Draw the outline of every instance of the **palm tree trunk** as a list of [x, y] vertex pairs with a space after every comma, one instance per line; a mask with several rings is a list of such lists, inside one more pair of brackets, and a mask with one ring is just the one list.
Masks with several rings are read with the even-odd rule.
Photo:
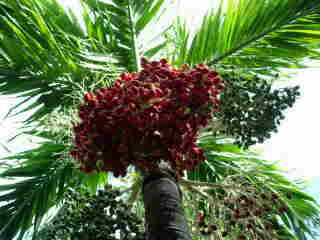
[[182, 204], [182, 195], [176, 179], [166, 172], [159, 172], [145, 176], [143, 184], [143, 198], [145, 207], [146, 237], [147, 240], [164, 240], [162, 239], [171, 240], [191, 240], [191, 238], [186, 219], [184, 215]]

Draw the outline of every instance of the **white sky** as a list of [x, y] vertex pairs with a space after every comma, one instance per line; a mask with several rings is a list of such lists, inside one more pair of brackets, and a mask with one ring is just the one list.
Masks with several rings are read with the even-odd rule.
[[264, 144], [265, 156], [270, 159], [281, 160], [281, 165], [288, 169], [293, 170], [294, 173], [300, 176], [312, 177], [313, 176], [319, 176], [320, 162], [318, 150], [320, 127], [320, 109], [317, 105], [317, 102], [320, 102], [320, 96], [319, 92], [320, 88], [320, 80], [319, 82], [320, 69], [312, 69], [301, 70], [298, 75], [292, 80], [301, 86], [301, 91], [302, 95], [293, 108], [288, 111], [286, 115], [286, 119], [281, 123], [278, 133], [273, 135], [273, 137]]
[[[320, 82], [318, 79], [320, 75], [320, 69], [309, 69], [305, 70], [301, 70], [298, 75], [292, 80], [301, 86], [302, 96], [292, 109], [290, 109], [286, 115], [286, 119], [282, 123], [278, 133], [273, 135], [273, 137], [261, 146], [264, 150], [264, 156], [271, 160], [279, 160], [282, 166], [296, 176], [311, 178], [311, 177], [320, 176], [318, 169], [320, 169], [320, 165], [318, 149], [318, 136], [320, 132], [320, 110], [316, 103], [320, 101]], [[8, 97], [0, 96], [0, 143], [8, 139], [16, 133], [16, 128], [21, 125], [19, 121], [21, 117], [4, 121], [1, 120], [11, 106], [15, 103], [16, 99], [9, 99]], [[198, 23], [201, 16], [213, 2], [209, 0], [181, 0], [179, 9], [176, 13], [187, 17], [188, 21]], [[20, 138], [16, 141], [8, 145], [11, 150], [17, 151], [27, 149], [33, 145], [24, 138]], [[58, 0], [74, 10], [79, 8], [77, 4], [77, 0]], [[7, 153], [0, 147], [0, 157]]]

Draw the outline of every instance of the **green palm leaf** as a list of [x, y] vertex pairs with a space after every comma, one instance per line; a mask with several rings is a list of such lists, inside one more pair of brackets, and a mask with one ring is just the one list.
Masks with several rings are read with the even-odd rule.
[[66, 188], [72, 183], [75, 172], [74, 173], [73, 165], [60, 159], [60, 154], [66, 148], [62, 145], [47, 142], [35, 149], [20, 153], [5, 159], [9, 160], [13, 159], [21, 161], [21, 165], [7, 170], [1, 174], [2, 180], [6, 179], [9, 183], [1, 185], [0, 189], [1, 193], [0, 197], [1, 205], [0, 213], [1, 217], [0, 226], [0, 236], [4, 239], [12, 239], [15, 235], [19, 234], [19, 239], [22, 239], [23, 235], [30, 227], [33, 223], [36, 230], [41, 222], [42, 218], [48, 210], [58, 202], [62, 200], [63, 194]]
[[[39, 1], [35, 0], [26, 0], [18, 1], [12, 0], [0, 3], [0, 94], [17, 94], [23, 98], [19, 104], [10, 110], [10, 114], [16, 110], [15, 114], [31, 110], [35, 111], [31, 117], [25, 121], [29, 123], [40, 119], [45, 115], [60, 107], [73, 105], [72, 93], [80, 83], [86, 86], [101, 82], [100, 79], [107, 79], [109, 83], [122, 71], [137, 71], [139, 67], [139, 48], [149, 49], [137, 42], [137, 36], [159, 13], [163, 6], [165, 1], [161, 0], [152, 0], [145, 2], [128, 0], [124, 1], [117, 0], [107, 3], [97, 0], [90, 0], [82, 1], [83, 13], [82, 19], [77, 19], [71, 11], [66, 11], [54, 0]], [[22, 104], [24, 105], [18, 112], [16, 108]], [[84, 22], [85, 28], [81, 27], [80, 22]]]
[[46, 139], [40, 146], [33, 149], [4, 158], [8, 161], [16, 160], [19, 162], [19, 166], [7, 169], [0, 174], [1, 180], [9, 183], [0, 185], [0, 203], [1, 201], [0, 214], [1, 218], [0, 223], [0, 237], [6, 239], [11, 239], [18, 234], [20, 240], [25, 234], [33, 226], [34, 237], [44, 217], [50, 208], [55, 207], [64, 199], [64, 193], [68, 187], [75, 187], [81, 184], [92, 192], [95, 193], [100, 184], [105, 185], [108, 176], [104, 173], [95, 173], [88, 175], [84, 174], [77, 170], [74, 163], [70, 160], [67, 148], [64, 144], [60, 144], [52, 140], [50, 134], [33, 131], [34, 135]]
[[221, 65], [225, 68], [232, 67], [238, 68], [247, 72], [269, 76], [277, 73], [283, 68], [296, 68], [305, 66], [302, 61], [306, 59], [320, 59], [318, 48], [320, 40], [320, 1], [308, 0], [300, 0], [296, 1], [284, 0], [267, 1], [251, 0], [229, 0], [220, 2], [217, 7], [204, 17], [202, 25], [196, 32], [193, 37], [188, 38], [187, 51], [184, 44], [178, 46], [178, 63], [185, 62], [192, 64], [205, 62], [211, 65]]
[[[168, 1], [162, 0], [135, 1], [131, 0], [114, 0], [109, 2], [98, 0], [81, 0], [84, 11], [84, 20], [89, 37], [93, 45], [97, 42], [100, 42], [106, 48], [105, 53], [110, 54], [119, 60], [122, 66], [128, 71], [138, 71], [140, 62], [139, 58], [141, 55], [142, 51], [147, 51], [155, 46], [146, 46], [144, 39], [138, 40], [139, 35], [153, 22], [161, 16], [162, 9], [166, 6]], [[90, 13], [94, 15], [94, 17], [90, 17]]]
[[[77, 82], [80, 83], [85, 79], [89, 84], [96, 81], [97, 76], [94, 69], [97, 69], [105, 75], [104, 78], [114, 78], [115, 74], [110, 62], [93, 61], [85, 57], [91, 54], [92, 47], [86, 43], [85, 34], [79, 25], [79, 23], [73, 15], [66, 12], [55, 0], [39, 1], [25, 0], [18, 3], [12, 1], [0, 6], [1, 16], [0, 23], [1, 27], [0, 36], [0, 73], [1, 77], [0, 90], [1, 94], [16, 94], [24, 98], [21, 103], [27, 102], [21, 111], [36, 109], [36, 111], [27, 122], [39, 119], [54, 109], [72, 104], [72, 100], [69, 96], [74, 89]], [[81, 53], [84, 58], [77, 58]], [[11, 111], [12, 112], [18, 108], [14, 107]], [[30, 23], [28, 26], [23, 23]], [[55, 101], [59, 99], [64, 101]]]
[[[259, 189], [268, 189], [278, 194], [289, 209], [288, 213], [280, 216], [281, 220], [290, 232], [292, 236], [296, 236], [300, 239], [305, 239], [306, 235], [313, 237], [313, 227], [319, 227], [320, 208], [315, 199], [302, 191], [302, 186], [294, 183], [285, 176], [276, 165], [260, 158], [254, 153], [247, 150], [243, 150], [235, 145], [233, 145], [231, 140], [216, 138], [210, 135], [204, 135], [199, 139], [199, 144], [205, 149], [207, 157], [207, 161], [199, 166], [192, 172], [188, 174], [188, 178], [193, 180], [212, 183], [217, 183], [229, 176], [234, 175], [238, 175], [247, 179]], [[290, 194], [290, 199], [286, 196]]]
[[[71, 84], [67, 84], [64, 80], [70, 76], [76, 81], [81, 80], [81, 75], [88, 74], [88, 71], [83, 71], [79, 65], [74, 54], [80, 51], [81, 44], [77, 38], [84, 35], [78, 23], [72, 15], [68, 15], [54, 0], [42, 1], [23, 0], [25, 1], [10, 1], [0, 4], [0, 10], [1, 14], [0, 21], [0, 92], [3, 94], [15, 94], [24, 98], [21, 103], [27, 102], [20, 111], [36, 109], [29, 121], [36, 120], [63, 104], [70, 105], [70, 101], [64, 96], [72, 90]], [[57, 102], [56, 99], [65, 99], [61, 102]], [[63, 31], [62, 26], [68, 26]], [[17, 110], [18, 105], [11, 110]]]

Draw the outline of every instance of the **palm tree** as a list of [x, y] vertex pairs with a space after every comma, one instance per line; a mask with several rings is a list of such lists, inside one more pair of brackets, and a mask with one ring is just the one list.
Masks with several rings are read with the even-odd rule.
[[[168, 169], [136, 178], [130, 189], [125, 193], [133, 210], [139, 209], [143, 200], [145, 206], [148, 239], [192, 239], [199, 239], [199, 233], [206, 234], [210, 231], [218, 239], [241, 239], [244, 231], [250, 239], [305, 239], [308, 235], [313, 237], [313, 226], [319, 225], [319, 207], [313, 198], [302, 191], [300, 184], [288, 180], [274, 164], [262, 159], [247, 148], [255, 143], [264, 141], [274, 132], [284, 116], [283, 111], [292, 105], [298, 95], [298, 88], [273, 89], [275, 80], [286, 79], [288, 69], [306, 68], [310, 60], [320, 59], [319, 45], [320, 39], [320, 0], [235, 0], [219, 1], [213, 9], [209, 9], [199, 28], [193, 32], [180, 18], [167, 22], [166, 11], [174, 6], [172, 2], [164, 0], [81, 0], [82, 12], [81, 18], [66, 10], [54, 0], [0, 0], [0, 92], [7, 95], [14, 94], [20, 99], [20, 103], [9, 111], [8, 117], [32, 110], [31, 116], [24, 121], [25, 125], [20, 134], [41, 138], [41, 142], [37, 148], [8, 156], [6, 160], [15, 162], [4, 169], [0, 176], [9, 182], [0, 186], [0, 239], [21, 239], [30, 231], [34, 240], [49, 210], [62, 204], [67, 189], [83, 186], [93, 191], [107, 183], [108, 173], [85, 174], [79, 171], [69, 153], [72, 146], [72, 123], [77, 121], [77, 109], [84, 93], [106, 86], [111, 86], [115, 78], [122, 72], [136, 72], [140, 70], [140, 58], [144, 56], [150, 59], [167, 58], [172, 65], [179, 67], [184, 64], [194, 65], [205, 63], [225, 78], [226, 88], [221, 97], [221, 110], [212, 123], [200, 133], [198, 143], [205, 151], [207, 159], [178, 182]], [[195, 219], [200, 210], [207, 213], [206, 223], [211, 229], [203, 230]], [[238, 216], [239, 222], [234, 222], [227, 213], [230, 205], [236, 206], [232, 213]], [[275, 209], [266, 209], [272, 201], [281, 204]], [[277, 222], [278, 229], [270, 229], [269, 222]], [[253, 229], [242, 229], [244, 224], [253, 224]], [[246, 213], [244, 203], [248, 204], [255, 197]], [[143, 199], [139, 195], [142, 184]]]

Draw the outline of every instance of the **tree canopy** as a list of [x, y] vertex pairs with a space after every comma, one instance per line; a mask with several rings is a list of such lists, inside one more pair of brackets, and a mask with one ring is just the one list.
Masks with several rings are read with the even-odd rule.
[[[199, 28], [194, 31], [180, 18], [168, 23], [164, 16], [167, 9], [173, 6], [170, 0], [81, 0], [82, 11], [80, 19], [70, 10], [66, 10], [55, 0], [0, 0], [0, 94], [15, 95], [20, 102], [9, 111], [7, 117], [32, 110], [30, 118], [26, 119], [19, 134], [40, 137], [42, 141], [37, 148], [13, 154], [4, 159], [10, 164], [1, 170], [0, 177], [9, 181], [0, 185], [0, 239], [23, 239], [27, 232], [36, 240], [38, 230], [46, 220], [47, 212], [54, 207], [63, 208], [67, 189], [83, 186], [94, 193], [113, 178], [107, 173], [83, 174], [69, 154], [73, 141], [72, 125], [78, 121], [77, 110], [85, 93], [103, 87], [110, 87], [121, 72], [136, 72], [141, 69], [140, 58], [144, 56], [152, 60], [166, 58], [176, 68], [188, 63], [191, 67], [202, 62], [219, 72], [226, 82], [226, 90], [221, 96], [221, 111], [207, 127], [201, 131], [197, 142], [204, 150], [207, 159], [181, 181], [189, 223], [194, 225], [197, 212], [202, 211], [211, 216], [206, 221], [211, 227], [216, 226], [218, 231], [212, 234], [222, 234], [227, 231], [229, 236], [237, 236], [245, 224], [250, 224], [267, 239], [275, 235], [281, 239], [304, 239], [308, 236], [314, 236], [314, 226], [319, 226], [319, 206], [314, 199], [303, 191], [303, 185], [289, 180], [276, 165], [259, 157], [249, 147], [270, 137], [277, 130], [286, 109], [292, 106], [299, 95], [298, 87], [275, 88], [274, 82], [285, 80], [288, 70], [306, 68], [311, 60], [319, 60], [320, 26], [320, 0], [274, 0], [270, 1], [252, 0], [221, 0], [214, 9], [209, 9]], [[234, 212], [245, 200], [242, 195], [250, 196], [257, 195], [252, 209], [263, 209], [255, 215], [254, 222], [244, 216], [229, 229], [225, 228], [229, 221], [227, 211], [217, 211], [232, 204]], [[139, 191], [141, 181], [133, 169], [129, 169], [133, 186], [123, 193], [138, 216], [142, 217], [143, 213]], [[276, 198], [280, 205], [273, 210], [265, 207]], [[194, 239], [201, 238], [201, 229], [194, 229]], [[152, 29], [162, 22], [164, 26], [161, 32], [156, 32]], [[270, 223], [278, 226], [268, 236]], [[239, 212], [240, 216], [254, 213]]]

